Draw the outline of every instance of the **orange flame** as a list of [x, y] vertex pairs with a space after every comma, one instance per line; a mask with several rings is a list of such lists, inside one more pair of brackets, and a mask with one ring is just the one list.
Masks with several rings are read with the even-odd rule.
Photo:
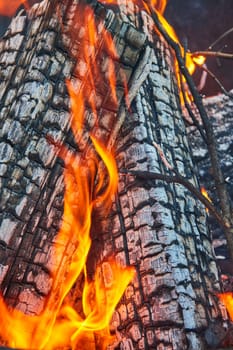
[[[154, 11], [157, 13], [159, 20], [173, 41], [174, 41], [180, 46], [182, 57], [185, 53], [185, 63], [188, 70], [191, 75], [193, 74], [197, 66], [203, 65], [206, 59], [205, 57], [201, 55], [197, 56], [193, 56], [191, 52], [185, 52], [173, 28], [166, 20], [163, 16], [167, 4], [167, 0], [151, 0], [150, 3]], [[188, 102], [192, 102], [192, 97], [189, 92], [185, 83], [186, 81], [184, 77], [180, 77], [180, 71], [178, 66], [178, 62], [175, 61], [175, 71], [180, 92], [180, 99], [182, 104], [184, 103], [184, 99], [182, 90], [181, 86], [184, 85], [184, 90], [185, 96]], [[139, 0], [131, 0], [138, 8], [138, 10], [146, 10], [150, 14], [150, 8], [147, 4], [147, 1]], [[99, 0], [104, 4], [125, 5], [125, 0]], [[154, 26], [154, 31], [159, 34], [156, 26]]]
[[[102, 37], [102, 47], [108, 55], [103, 73], [96, 63], [97, 50], [100, 46], [98, 41], [97, 28], [92, 11], [88, 6], [79, 10], [75, 19], [83, 31], [81, 41], [82, 48], [79, 59], [85, 69], [81, 87], [75, 85], [75, 81], [66, 81], [71, 103], [71, 125], [75, 140], [79, 147], [86, 134], [89, 145], [82, 154], [70, 152], [65, 146], [55, 144], [65, 165], [64, 174], [65, 188], [63, 221], [55, 242], [54, 251], [54, 266], [61, 266], [52, 271], [53, 283], [50, 293], [52, 297], [46, 301], [44, 311], [38, 316], [29, 316], [18, 310], [11, 309], [6, 306], [2, 298], [0, 298], [0, 310], [6, 321], [0, 329], [0, 336], [6, 344], [12, 347], [50, 350], [58, 348], [87, 349], [95, 349], [95, 345], [93, 332], [100, 332], [104, 337], [103, 342], [108, 342], [110, 338], [108, 326], [115, 308], [127, 286], [134, 276], [134, 268], [123, 268], [117, 265], [113, 258], [109, 259], [98, 266], [92, 281], [88, 280], [86, 268], [86, 264], [91, 245], [90, 231], [92, 223], [93, 210], [97, 207], [101, 207], [106, 216], [111, 206], [112, 198], [117, 190], [118, 182], [118, 175], [117, 168], [113, 153], [99, 141], [95, 134], [87, 133], [84, 115], [89, 108], [96, 117], [98, 109], [96, 96], [98, 82], [106, 80], [110, 86], [113, 103], [118, 105], [116, 90], [116, 74], [113, 62], [117, 55], [111, 36], [106, 31]], [[82, 272], [85, 278], [82, 300], [83, 312], [81, 316], [71, 305], [67, 304], [66, 296]], [[65, 249], [72, 249], [72, 253], [66, 254]], [[98, 127], [97, 123], [93, 126]]]
[[224, 292], [226, 293], [221, 293], [217, 294], [217, 295], [222, 303], [223, 303], [227, 310], [230, 317], [231, 321], [233, 321], [233, 293], [231, 292]]
[[[179, 45], [183, 58], [185, 55], [185, 64], [188, 71], [191, 75], [194, 73], [197, 65], [199, 66], [203, 65], [206, 59], [205, 57], [200, 55], [198, 56], [194, 56], [189, 52], [185, 52], [185, 51], [178, 38], [173, 28], [166, 20], [162, 15], [161, 13], [157, 12], [160, 21], [173, 41], [177, 43]], [[181, 86], [183, 85], [184, 89], [185, 98], [186, 98], [188, 102], [192, 102], [192, 97], [187, 89], [186, 83], [186, 79], [182, 76], [180, 74], [179, 65], [178, 67], [178, 63], [175, 59], [175, 71], [177, 79], [179, 89], [180, 93], [180, 100], [183, 105], [184, 103], [184, 98]], [[155, 31], [157, 31], [156, 27], [155, 26]]]
[[[116, 191], [118, 182], [117, 169], [113, 154], [98, 139], [94, 133], [89, 135], [85, 128], [84, 112], [90, 107], [93, 115], [93, 120], [97, 120], [98, 106], [98, 90], [103, 82], [107, 81], [112, 99], [113, 108], [117, 108], [118, 104], [116, 85], [116, 74], [114, 62], [117, 55], [111, 35], [104, 30], [102, 24], [102, 32], [99, 36], [100, 27], [95, 22], [92, 10], [86, 6], [78, 9], [74, 17], [74, 22], [78, 23], [81, 46], [75, 75], [81, 77], [79, 85], [67, 80], [67, 87], [71, 102], [71, 125], [76, 142], [79, 146], [84, 140], [84, 133], [88, 135], [89, 148], [82, 157], [69, 151], [64, 146], [60, 146], [59, 155], [63, 158], [65, 165], [64, 175], [65, 187], [63, 223], [57, 237], [54, 249], [56, 261], [60, 264], [59, 275], [56, 270], [52, 271], [54, 281], [51, 291], [51, 295], [56, 297], [46, 301], [44, 311], [38, 316], [28, 316], [17, 310], [7, 308], [2, 298], [0, 298], [0, 311], [4, 316], [5, 321], [0, 330], [0, 338], [11, 347], [40, 349], [49, 350], [66, 347], [88, 349], [95, 349], [93, 332], [103, 332], [106, 340], [109, 336], [107, 328], [114, 310], [126, 287], [134, 275], [134, 270], [130, 268], [122, 269], [111, 259], [101, 264], [97, 269], [92, 281], [88, 281], [86, 267], [87, 258], [91, 245], [90, 232], [93, 209], [100, 204], [106, 214], [111, 206], [111, 198]], [[67, 304], [65, 298], [82, 272], [85, 278], [83, 294], [83, 315], [79, 314], [71, 305]], [[166, 5], [166, 0], [152, 0], [153, 7], [159, 14], [161, 21], [175, 41], [179, 42], [173, 29], [162, 16]], [[5, 0], [0, 0], [0, 13], [7, 15], [13, 14], [20, 4], [28, 5], [26, 0], [17, 1], [12, 0], [10, 9], [5, 4]], [[103, 73], [95, 60], [101, 47], [108, 55]], [[74, 247], [69, 262], [65, 257], [65, 249], [67, 247]], [[129, 107], [127, 84], [123, 79], [125, 94], [125, 103]], [[148, 9], [143, 1], [135, 0], [135, 4], [141, 9]], [[71, 30], [70, 35], [77, 36], [76, 25]], [[187, 53], [187, 65], [190, 59], [194, 68], [194, 62]], [[103, 3], [114, 4], [117, 1], [103, 1]], [[99, 126], [94, 122], [94, 128]]]
[[20, 5], [25, 5], [23, 6], [27, 9], [29, 9], [29, 5], [27, 0], [11, 0], [9, 5], [9, 2], [5, 0], [0, 0], [0, 14], [6, 16], [13, 16], [16, 11]]
[[[64, 215], [62, 225], [57, 238], [56, 251], [56, 259], [62, 261], [63, 250], [59, 246], [59, 242], [77, 241], [75, 250], [63, 281], [59, 287], [59, 302], [56, 309], [51, 315], [51, 309], [45, 309], [40, 316], [28, 316], [17, 310], [7, 308], [0, 297], [0, 310], [6, 321], [0, 331], [0, 338], [4, 339], [9, 346], [20, 348], [52, 349], [68, 346], [75, 350], [78, 343], [95, 332], [107, 329], [114, 310], [126, 287], [134, 276], [134, 270], [130, 268], [121, 269], [112, 259], [98, 267], [93, 281], [89, 282], [86, 275], [86, 263], [91, 244], [90, 233], [92, 210], [97, 200], [105, 205], [105, 211], [109, 209], [111, 196], [115, 193], [118, 182], [118, 178], [114, 158], [93, 136], [91, 138], [97, 152], [105, 164], [108, 171], [109, 180], [106, 189], [96, 200], [90, 190], [94, 188], [94, 174], [95, 166], [87, 170], [86, 158], [81, 162], [76, 155], [72, 154], [64, 158], [66, 166], [64, 174], [66, 187], [64, 202]], [[85, 318], [81, 317], [74, 308], [69, 305], [64, 305], [62, 302], [83, 270], [85, 275], [85, 282], [83, 296], [83, 310]], [[55, 280], [51, 293], [57, 292], [58, 285]], [[64, 146], [59, 153], [63, 158], [66, 153]], [[100, 181], [102, 185], [106, 182], [103, 177]], [[105, 339], [110, 338], [106, 330]], [[104, 171], [98, 176], [105, 177]], [[93, 349], [89, 343], [88, 349]]]
[[[211, 203], [212, 203], [212, 202], [211, 198], [210, 198], [208, 193], [204, 187], [201, 187], [201, 192], [204, 197]], [[206, 208], [206, 212], [208, 213], [209, 212], [208, 208]]]
[[211, 198], [210, 198], [208, 193], [206, 189], [203, 187], [201, 187], [201, 192], [203, 196], [207, 199], [208, 199], [209, 202], [212, 202]]

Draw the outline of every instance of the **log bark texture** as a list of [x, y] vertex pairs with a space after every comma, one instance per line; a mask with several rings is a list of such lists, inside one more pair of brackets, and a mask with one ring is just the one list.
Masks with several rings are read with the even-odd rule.
[[[62, 218], [63, 206], [63, 164], [47, 140], [47, 134], [52, 135], [56, 141], [66, 143], [71, 150], [76, 147], [70, 130], [69, 99], [64, 80], [70, 78], [85, 89], [85, 75], [83, 61], [73, 59], [80, 50], [78, 36], [83, 28], [77, 28], [77, 41], [65, 31], [72, 22], [77, 5], [77, 1], [69, 2], [44, 1], [27, 13], [22, 11], [17, 14], [0, 43], [0, 108], [1, 137], [0, 146], [1, 203], [0, 224], [0, 277], [2, 293], [8, 304], [30, 314], [40, 313], [46, 305], [55, 299], [55, 295], [50, 295], [52, 283], [60, 284], [59, 278], [54, 282], [50, 275], [53, 251], [52, 246]], [[112, 327], [118, 333], [118, 340], [115, 344], [109, 345], [109, 349], [187, 349], [192, 350], [203, 349], [212, 338], [208, 336], [209, 325], [222, 320], [221, 309], [214, 292], [219, 291], [218, 274], [206, 222], [205, 208], [182, 186], [153, 180], [141, 179], [126, 173], [120, 175], [119, 188], [109, 216], [95, 215], [91, 234], [93, 242], [88, 263], [88, 271], [91, 276], [97, 264], [105, 265], [108, 257], [113, 253], [120, 264], [136, 266], [136, 277], [128, 287], [113, 316]], [[90, 2], [97, 18], [103, 20], [107, 29], [112, 33], [120, 59], [114, 62], [117, 71], [124, 71], [129, 87], [130, 110], [125, 105], [123, 84], [119, 76], [118, 97], [121, 102], [118, 109], [114, 110], [107, 84], [101, 84], [95, 94], [99, 104], [98, 114], [100, 122], [93, 121], [91, 111], [86, 111], [86, 125], [97, 138], [114, 147], [119, 171], [123, 169], [168, 174], [167, 170], [152, 142], [159, 144], [171, 165], [198, 188], [198, 183], [191, 157], [191, 150], [187, 140], [173, 66], [174, 57], [166, 43], [152, 32], [153, 24], [151, 18], [144, 12], [138, 13], [131, 2], [126, 2], [117, 10], [107, 9], [97, 2]], [[73, 242], [64, 242], [64, 257], [56, 266], [60, 279], [70, 258]], [[83, 139], [78, 151], [85, 153], [88, 148], [88, 140]], [[103, 68], [108, 57], [97, 55], [96, 59]]]
[[[232, 149], [233, 141], [233, 136], [231, 131], [233, 126], [232, 115], [233, 100], [228, 96], [221, 94], [220, 95], [209, 97], [204, 100], [204, 104], [212, 123], [215, 135], [218, 142], [218, 151], [225, 182], [226, 182], [229, 195], [233, 200], [233, 153]], [[218, 206], [218, 200], [216, 196], [212, 173], [207, 149], [203, 141], [194, 127], [188, 127], [188, 136], [193, 152], [193, 160], [199, 170], [199, 176], [201, 185], [205, 187], [216, 207]], [[215, 249], [216, 255], [220, 257], [225, 257], [230, 258], [224, 233], [221, 227], [217, 225], [213, 217], [209, 216], [209, 221]]]

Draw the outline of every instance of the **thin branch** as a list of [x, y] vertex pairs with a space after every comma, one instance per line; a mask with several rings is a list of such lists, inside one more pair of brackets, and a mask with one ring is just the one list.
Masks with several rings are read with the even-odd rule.
[[[193, 125], [197, 128], [205, 143], [207, 143], [206, 135], [202, 127], [196, 117], [188, 101], [186, 94], [185, 87], [185, 85], [182, 74], [179, 70], [179, 73], [180, 85], [183, 98], [185, 107], [188, 112], [191, 119], [192, 119]], [[184, 63], [186, 63], [186, 49], [184, 49], [184, 55], [183, 60], [184, 58]]]
[[[181, 90], [185, 106], [191, 118], [193, 123], [196, 127], [200, 133], [205, 143], [207, 143], [206, 135], [202, 127], [194, 114], [190, 105], [187, 98], [185, 88], [185, 84], [181, 73], [179, 70], [179, 75]], [[186, 48], [184, 51], [184, 55], [183, 60], [184, 58], [184, 63], [186, 63]]]
[[232, 100], [233, 96], [233, 95], [225, 89], [221, 82], [220, 81], [213, 72], [208, 69], [206, 65], [202, 65], [198, 67], [202, 68], [201, 69], [211, 76], [212, 80], [213, 78], [214, 80], [218, 85], [224, 94], [231, 98]]
[[192, 53], [192, 57], [203, 56], [208, 57], [206, 56], [213, 57], [214, 57], [226, 59], [233, 59], [233, 54], [229, 53], [226, 53], [218, 51], [196, 51]]
[[212, 50], [213, 47], [219, 42], [231, 33], [233, 32], [233, 27], [231, 28], [218, 37], [211, 45], [208, 45], [210, 46], [206, 49], [208, 50]]
[[199, 123], [195, 115], [194, 114], [192, 109], [187, 99], [185, 89], [184, 84], [181, 73], [180, 76], [180, 78], [181, 90], [184, 101], [185, 108], [186, 108], [188, 112], [190, 117], [192, 120], [193, 124], [198, 130], [205, 143], [207, 143], [207, 139], [203, 129], [201, 125]]
[[[199, 92], [204, 88], [206, 83], [207, 77], [208, 76], [207, 72], [203, 70], [203, 72], [202, 72], [200, 80], [198, 85], [197, 88]], [[200, 68], [203, 67], [207, 67], [206, 64], [204, 64], [200, 66]]]
[[[162, 161], [166, 168], [175, 174], [176, 175], [169, 178], [171, 179], [175, 179], [176, 181], [180, 180], [178, 183], [182, 184], [184, 186], [196, 196], [199, 200], [203, 202], [203, 198], [207, 199], [208, 201], [211, 205], [213, 207], [211, 211], [216, 218], [217, 220], [221, 220], [221, 226], [222, 224], [225, 228], [225, 224], [220, 215], [215, 209], [215, 208], [212, 204], [212, 202], [208, 196], [208, 194], [206, 195], [196, 189], [190, 182], [186, 180], [186, 178], [179, 174], [179, 172], [170, 164], [165, 155], [161, 147], [154, 141], [152, 143], [157, 150], [160, 157]], [[153, 173], [153, 175], [159, 176], [163, 176], [165, 181], [165, 179], [168, 175], [159, 174], [157, 173]], [[205, 199], [203, 204], [207, 207], [206, 203], [207, 203]], [[147, 172], [142, 172], [147, 174], [149, 173]], [[206, 211], [209, 211], [208, 207]]]
[[176, 173], [176, 175], [168, 175], [157, 173], [145, 171], [138, 171], [122, 169], [119, 173], [132, 175], [137, 178], [145, 180], [161, 180], [166, 182], [167, 183], [177, 183], [182, 185], [187, 189], [199, 200], [203, 203], [205, 207], [209, 210], [216, 219], [219, 224], [224, 228], [228, 228], [227, 224], [222, 218], [220, 214], [204, 195], [202, 195], [200, 191], [196, 188], [184, 177]]

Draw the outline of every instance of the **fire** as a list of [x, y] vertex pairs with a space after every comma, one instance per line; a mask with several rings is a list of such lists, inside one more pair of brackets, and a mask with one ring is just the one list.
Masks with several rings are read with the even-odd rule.
[[[99, 163], [96, 157], [92, 167], [87, 170], [87, 158], [81, 160], [74, 154], [66, 155], [67, 150], [63, 147], [60, 152], [66, 165], [64, 174], [66, 187], [64, 202], [64, 215], [61, 229], [57, 238], [58, 242], [76, 241], [76, 248], [73, 254], [63, 282], [55, 280], [51, 293], [55, 292], [59, 300], [56, 311], [48, 307], [38, 316], [28, 316], [17, 310], [7, 308], [2, 298], [0, 300], [0, 310], [6, 321], [0, 331], [0, 336], [9, 346], [19, 348], [52, 349], [68, 347], [79, 349], [78, 344], [86, 340], [88, 344], [87, 349], [94, 349], [89, 342], [93, 337], [93, 332], [105, 331], [104, 335], [105, 341], [110, 338], [107, 329], [114, 310], [126, 287], [134, 276], [134, 270], [130, 268], [120, 268], [112, 258], [99, 266], [92, 281], [88, 281], [86, 270], [87, 256], [91, 245], [90, 232], [92, 211], [96, 203], [104, 205], [105, 212], [109, 209], [111, 202], [110, 198], [115, 193], [118, 182], [117, 170], [113, 155], [102, 146], [95, 138], [90, 136], [96, 151], [106, 167], [109, 179], [107, 185], [100, 195], [95, 198], [93, 194], [95, 178], [94, 172]], [[63, 301], [82, 271], [84, 271], [85, 280], [83, 296], [83, 310], [85, 317], [80, 316], [74, 308]], [[99, 176], [99, 191], [105, 184], [106, 176], [103, 170]], [[56, 246], [56, 258], [62, 262], [63, 250], [59, 248], [59, 242]], [[59, 292], [56, 291], [60, 282]], [[53, 276], [56, 280], [55, 270]], [[75, 126], [75, 119], [72, 120]]]
[[208, 193], [206, 189], [203, 187], [201, 187], [201, 192], [203, 196], [207, 199], [208, 199], [209, 202], [212, 202], [211, 198], [210, 198]]
[[229, 314], [231, 321], [233, 321], [233, 293], [231, 292], [227, 292], [223, 293], [220, 293], [219, 292], [218, 297], [222, 303], [223, 303], [227, 310]]
[[192, 55], [192, 59], [194, 62], [195, 63], [200, 66], [202, 66], [205, 62], [206, 58], [204, 56], [200, 55], [196, 56]]
[[[46, 300], [44, 311], [38, 316], [29, 316], [18, 310], [8, 308], [0, 297], [0, 311], [6, 321], [0, 331], [0, 337], [7, 346], [19, 348], [52, 350], [57, 348], [88, 349], [95, 349], [94, 333], [98, 333], [103, 337], [102, 348], [106, 348], [110, 338], [108, 327], [115, 308], [126, 288], [134, 276], [134, 269], [130, 267], [124, 268], [119, 266], [112, 257], [98, 265], [95, 275], [91, 280], [88, 276], [86, 265], [92, 242], [90, 236], [93, 212], [98, 206], [106, 217], [111, 207], [112, 200], [117, 190], [118, 182], [118, 173], [113, 151], [104, 146], [95, 134], [90, 132], [85, 124], [84, 114], [90, 109], [95, 122], [98, 111], [98, 102], [96, 98], [97, 84], [105, 81], [110, 86], [113, 106], [117, 107], [118, 103], [116, 89], [116, 74], [113, 60], [117, 55], [111, 36], [101, 27], [101, 23], [96, 24], [92, 10], [86, 6], [77, 12], [75, 19], [83, 30], [81, 40], [82, 49], [79, 58], [85, 68], [84, 86], [76, 88], [75, 81], [66, 81], [71, 103], [71, 126], [76, 143], [81, 149], [83, 140], [87, 139], [88, 147], [81, 153], [75, 153], [69, 150], [63, 145], [53, 143], [65, 165], [64, 174], [65, 189], [64, 200], [64, 210], [62, 224], [57, 236], [54, 248], [56, 262], [60, 263], [60, 269], [52, 271], [53, 283], [50, 293], [50, 297]], [[69, 304], [66, 297], [76, 281], [83, 273], [84, 283], [82, 299], [82, 314], [80, 315], [71, 304]], [[96, 62], [97, 51], [100, 47], [98, 36], [98, 30], [102, 30], [102, 47], [107, 53], [108, 58], [105, 65], [105, 72], [101, 71]], [[72, 249], [72, 250], [67, 257], [65, 249]], [[99, 127], [96, 121], [94, 126]]]
[[[171, 39], [179, 45], [181, 53], [184, 59], [186, 67], [188, 71], [191, 75], [195, 72], [196, 66], [200, 66], [204, 64], [206, 59], [205, 57], [200, 55], [198, 56], [194, 56], [189, 52], [185, 52], [185, 51], [178, 38], [173, 28], [166, 20], [162, 15], [161, 13], [157, 12], [160, 21], [163, 26], [164, 27], [171, 38]], [[178, 63], [175, 59], [175, 71], [178, 85], [180, 93], [180, 99], [182, 106], [184, 103], [184, 99], [185, 97], [188, 102], [192, 102], [192, 97], [187, 89], [186, 83], [186, 79], [182, 76], [180, 74], [179, 65], [178, 67]], [[157, 29], [155, 26], [155, 31], [157, 31]], [[183, 96], [183, 92], [184, 94], [186, 96]], [[183, 88], [182, 90], [182, 86], [183, 84]]]
[[[185, 56], [185, 63], [188, 70], [191, 75], [195, 72], [196, 66], [202, 66], [205, 62], [206, 58], [202, 55], [194, 56], [189, 52], [185, 52], [185, 51], [178, 38], [175, 31], [171, 25], [167, 22], [163, 15], [167, 4], [167, 0], [154, 0], [148, 1], [144, 0], [131, 0], [137, 6], [138, 10], [145, 10], [150, 14], [151, 10], [147, 3], [150, 2], [153, 9], [157, 14], [161, 23], [173, 41], [175, 41], [180, 47], [182, 56]], [[180, 73], [178, 64], [175, 60], [175, 71], [180, 92], [180, 99], [182, 104], [184, 103], [184, 99], [182, 90], [181, 86], [184, 85], [184, 91], [187, 101], [192, 102], [192, 97], [186, 87], [186, 82], [184, 76], [180, 77]], [[104, 4], [125, 5], [125, 0], [99, 0]], [[154, 26], [154, 31], [159, 34], [158, 30], [156, 26]]]
[[26, 0], [11, 0], [9, 6], [9, 2], [8, 2], [5, 0], [0, 0], [0, 14], [6, 16], [13, 16], [16, 11], [20, 5], [24, 5], [24, 6], [27, 10], [29, 7], [28, 1]]
[[[204, 197], [211, 203], [212, 203], [212, 202], [211, 198], [210, 198], [208, 193], [204, 187], [201, 187], [201, 192]], [[209, 212], [208, 208], [206, 208], [206, 212], [208, 213]]]
[[[104, 29], [104, 25], [100, 22], [96, 23], [92, 10], [87, 5], [79, 8], [73, 18], [74, 25], [70, 30], [69, 36], [77, 37], [77, 25], [80, 29], [78, 33], [81, 44], [81, 51], [77, 60], [76, 75], [82, 78], [79, 82], [67, 80], [67, 86], [71, 103], [71, 125], [76, 143], [81, 150], [85, 139], [88, 144], [82, 154], [72, 152], [62, 145], [58, 145], [54, 143], [65, 165], [64, 176], [65, 188], [63, 221], [54, 246], [55, 258], [60, 264], [60, 271], [52, 270], [53, 284], [50, 292], [51, 297], [46, 300], [44, 311], [39, 316], [32, 316], [26, 315], [18, 310], [8, 308], [0, 297], [0, 311], [5, 320], [0, 329], [0, 337], [7, 346], [20, 348], [52, 350], [58, 348], [86, 349], [90, 350], [95, 348], [94, 332], [104, 335], [105, 347], [110, 338], [108, 330], [108, 326], [115, 308], [127, 286], [134, 276], [134, 268], [123, 268], [117, 265], [113, 257], [98, 266], [95, 275], [91, 280], [88, 276], [86, 265], [91, 246], [90, 230], [92, 226], [92, 216], [95, 208], [100, 207], [106, 216], [110, 209], [113, 197], [117, 190], [118, 180], [117, 168], [112, 150], [102, 144], [94, 132], [89, 132], [90, 128], [85, 125], [85, 114], [87, 110], [91, 110], [93, 124], [91, 130], [97, 129], [98, 102], [97, 91], [103, 82], [109, 85], [112, 104], [111, 108], [117, 110], [119, 103], [117, 96], [116, 84], [117, 80], [114, 62], [118, 57], [111, 35]], [[67, 302], [67, 295], [81, 274], [85, 277], [82, 300], [82, 314], [78, 313], [73, 306]], [[152, 0], [153, 9], [158, 12], [161, 21], [174, 40], [179, 43], [178, 39], [173, 29], [166, 21], [162, 15], [166, 6], [166, 0]], [[0, 13], [6, 15], [12, 15], [20, 4], [24, 4], [27, 9], [29, 3], [25, 0], [12, 0], [10, 7], [5, 5], [5, 0], [0, 0]], [[103, 73], [96, 59], [100, 48], [106, 53], [105, 68]], [[122, 75], [122, 83], [124, 87], [126, 107], [130, 108], [126, 78]], [[134, 1], [139, 10], [149, 10], [145, 2], [140, 0]], [[194, 67], [195, 63], [191, 55], [187, 54], [187, 65]], [[121, 1], [103, 0], [105, 4], [120, 4]], [[73, 247], [68, 260], [66, 254], [65, 247]]]

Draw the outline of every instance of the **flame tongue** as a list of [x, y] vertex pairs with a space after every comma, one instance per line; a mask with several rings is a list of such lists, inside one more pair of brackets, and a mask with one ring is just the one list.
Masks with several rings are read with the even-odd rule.
[[231, 321], [233, 321], [233, 292], [224, 292], [226, 293], [221, 293], [217, 294], [217, 295], [221, 301], [225, 306], [229, 314]]

